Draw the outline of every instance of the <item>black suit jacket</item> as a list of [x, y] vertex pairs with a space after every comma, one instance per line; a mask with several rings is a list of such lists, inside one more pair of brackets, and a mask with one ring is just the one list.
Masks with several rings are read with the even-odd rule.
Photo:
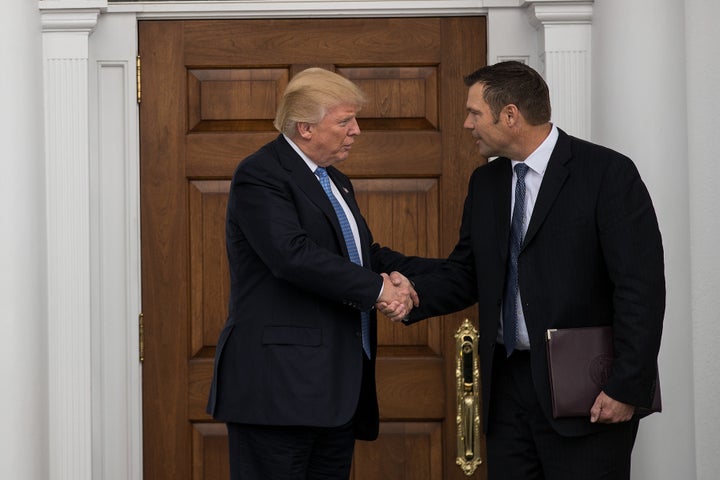
[[[632, 405], [649, 407], [654, 393], [665, 301], [663, 248], [654, 209], [647, 191], [632, 160], [612, 150], [571, 137], [561, 131], [547, 167], [519, 256], [519, 285], [531, 346], [531, 361], [534, 385], [543, 410], [555, 429], [563, 435], [579, 435], [605, 427], [591, 424], [587, 419], [552, 419], [544, 333], [547, 329], [604, 325], [613, 325], [615, 357], [612, 372], [604, 390], [612, 398]], [[420, 308], [413, 311], [408, 322], [461, 309], [477, 302], [479, 311], [479, 353], [481, 364], [484, 426], [492, 399], [491, 384], [493, 356], [500, 322], [511, 218], [511, 161], [506, 158], [498, 158], [472, 173], [464, 209], [459, 241], [442, 270], [435, 274], [413, 277], [421, 299]]]
[[[378, 432], [378, 410], [375, 387], [376, 319], [374, 305], [382, 284], [382, 278], [377, 272], [409, 267], [400, 254], [373, 244], [371, 233], [357, 206], [350, 181], [337, 168], [329, 167], [327, 171], [352, 211], [359, 229], [364, 267], [351, 263], [334, 209], [315, 176], [283, 137], [279, 137], [240, 163], [233, 176], [227, 208], [226, 236], [231, 285], [228, 320], [218, 340], [214, 374], [207, 410], [216, 419], [240, 423], [286, 426], [293, 425], [329, 427], [342, 425], [354, 419], [357, 438], [374, 439]], [[373, 359], [369, 360], [361, 353], [360, 310], [370, 312]]]

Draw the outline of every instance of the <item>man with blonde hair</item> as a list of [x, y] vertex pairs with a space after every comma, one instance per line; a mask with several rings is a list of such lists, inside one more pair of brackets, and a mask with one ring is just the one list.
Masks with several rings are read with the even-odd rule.
[[231, 479], [348, 479], [355, 438], [371, 440], [378, 436], [379, 418], [375, 384], [376, 320], [374, 306], [379, 299], [396, 306], [403, 315], [418, 301], [407, 279], [394, 285], [384, 273], [405, 268], [403, 255], [373, 243], [372, 236], [354, 198], [352, 182], [333, 165], [346, 160], [360, 129], [355, 116], [367, 99], [356, 85], [336, 73], [315, 67], [297, 74], [288, 84], [273, 122], [281, 135], [238, 164], [231, 183], [226, 220], [226, 238], [231, 284], [228, 319], [218, 341], [208, 412], [228, 425]]

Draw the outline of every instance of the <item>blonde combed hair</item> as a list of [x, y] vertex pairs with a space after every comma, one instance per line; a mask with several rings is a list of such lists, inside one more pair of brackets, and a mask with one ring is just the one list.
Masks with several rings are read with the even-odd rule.
[[330, 108], [344, 104], [356, 105], [358, 109], [367, 103], [367, 98], [360, 88], [348, 79], [328, 70], [321, 68], [308, 68], [295, 75], [288, 84], [278, 107], [274, 123], [276, 129], [292, 139], [297, 133], [296, 123], [319, 123]]

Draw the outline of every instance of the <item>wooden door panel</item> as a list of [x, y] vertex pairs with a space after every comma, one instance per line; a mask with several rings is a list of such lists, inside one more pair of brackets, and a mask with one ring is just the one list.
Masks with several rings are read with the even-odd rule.
[[193, 425], [192, 436], [192, 480], [212, 480], [229, 479], [228, 447], [227, 442], [227, 431], [224, 424], [220, 423], [197, 423]]
[[399, 422], [383, 423], [380, 428], [380, 437], [374, 443], [358, 442], [356, 446], [353, 473], [353, 480], [379, 479], [406, 480], [431, 480], [443, 478], [442, 443], [442, 424], [438, 422], [417, 422], [413, 423]]
[[440, 209], [439, 188], [437, 179], [429, 178], [407, 179], [389, 179], [357, 179], [353, 181], [356, 199], [377, 243], [384, 245], [390, 245], [408, 255], [415, 255], [427, 257], [438, 257], [440, 253], [439, 237], [438, 233]]
[[216, 69], [188, 69], [188, 128], [190, 132], [215, 131], [244, 131], [248, 132], [257, 131], [266, 132], [273, 129], [272, 122], [275, 115], [275, 107], [281, 98], [289, 79], [289, 72], [287, 68], [220, 68]]
[[398, 66], [392, 67], [338, 68], [337, 72], [355, 82], [368, 95], [369, 103], [358, 113], [358, 118], [367, 119], [365, 128], [372, 127], [384, 118], [393, 120], [385, 123], [394, 130], [409, 129], [436, 129], [438, 125], [437, 66], [410, 67]]
[[259, 132], [207, 133], [193, 133], [185, 138], [186, 155], [185, 160], [185, 173], [188, 178], [227, 178], [227, 171], [232, 172], [240, 160], [255, 152], [259, 147], [276, 138], [278, 133], [277, 131]]
[[377, 361], [378, 393], [381, 421], [385, 422], [402, 421], [406, 423], [414, 421], [436, 420], [441, 421], [445, 418], [446, 410], [443, 396], [437, 393], [444, 391], [444, 358], [431, 354], [422, 356], [418, 355], [410, 357], [379, 356]]
[[[387, 138], [383, 132], [366, 129], [366, 121], [361, 120], [360, 126], [362, 133], [355, 141], [350, 159], [339, 166], [342, 171], [353, 178], [371, 177], [382, 171], [384, 178], [408, 177], [439, 178], [443, 169], [442, 134], [435, 131], [426, 132], [416, 131], [394, 131], [392, 138]], [[258, 148], [276, 137], [277, 131], [272, 132], [243, 133], [194, 133], [186, 137], [186, 154], [185, 173], [188, 178], [225, 176], [228, 170], [232, 172], [240, 160], [253, 153]], [[407, 170], [407, 161], [412, 163], [412, 172]]]
[[[439, 192], [437, 179], [429, 178], [419, 179], [355, 179], [353, 183], [358, 204], [372, 231], [375, 241], [382, 245], [390, 245], [397, 250], [409, 255], [428, 257], [439, 257]], [[378, 340], [379, 356], [426, 355], [441, 355], [442, 349], [440, 326], [439, 322], [423, 322], [410, 328], [391, 322], [381, 314], [378, 314]]]
[[189, 228], [190, 282], [189, 294], [190, 310], [190, 320], [191, 358], [212, 358], [217, 339], [226, 320], [230, 289], [229, 272], [225, 250], [225, 215], [230, 184], [227, 180], [194, 180], [189, 182]]
[[[278, 135], [272, 125], [277, 104], [291, 76], [310, 65], [332, 69], [358, 83], [370, 99], [358, 117], [362, 131], [349, 160], [338, 166], [353, 179], [357, 200], [377, 242], [412, 255], [444, 257], [455, 243], [468, 175], [480, 160], [462, 128], [466, 90], [460, 77], [484, 63], [484, 18], [417, 18], [413, 19], [359, 19], [204, 21], [141, 21], [140, 50], [143, 64], [143, 103], [141, 107], [141, 193], [143, 297], [146, 355], [143, 371], [144, 444], [145, 478], [161, 479], [227, 479], [226, 429], [205, 413], [217, 337], [225, 322], [229, 293], [229, 279], [225, 248], [225, 214], [230, 178], [238, 162]], [[463, 315], [457, 314], [405, 327], [379, 315], [377, 379], [381, 418], [380, 438], [375, 442], [359, 442], [353, 462], [353, 479], [467, 479], [455, 465], [455, 369], [453, 334]], [[482, 468], [473, 478], [484, 478]]]
[[[236, 21], [200, 21], [186, 22], [184, 32], [185, 38], [184, 57], [186, 65], [199, 66], [247, 65], [252, 66], [280, 65], [323, 66], [344, 66], [364, 64], [437, 65], [441, 63], [442, 55], [441, 35], [442, 23], [436, 18], [375, 18], [371, 19], [329, 19]], [[484, 58], [477, 58], [478, 62], [484, 62]]]

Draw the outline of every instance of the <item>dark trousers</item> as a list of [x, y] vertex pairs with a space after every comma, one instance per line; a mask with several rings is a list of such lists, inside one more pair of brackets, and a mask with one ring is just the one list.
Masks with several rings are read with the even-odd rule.
[[639, 423], [637, 419], [615, 425], [593, 434], [576, 437], [563, 437], [554, 430], [541, 410], [532, 381], [529, 352], [516, 352], [509, 358], [505, 358], [505, 349], [500, 346], [494, 359], [492, 393], [487, 436], [487, 447], [489, 480], [629, 480], [630, 474], [631, 454]]
[[268, 426], [227, 423], [229, 448], [231, 480], [348, 480], [350, 472], [355, 439], [351, 422], [340, 427], [328, 428], [285, 426]]

